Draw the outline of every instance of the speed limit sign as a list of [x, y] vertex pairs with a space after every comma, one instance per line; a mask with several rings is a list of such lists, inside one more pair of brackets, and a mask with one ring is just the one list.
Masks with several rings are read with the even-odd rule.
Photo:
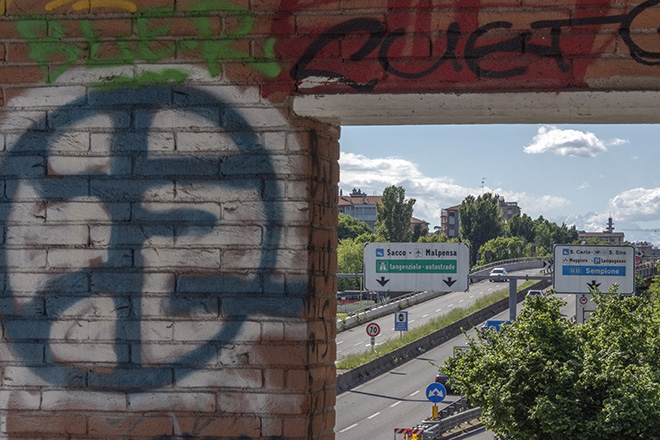
[[367, 331], [368, 336], [374, 337], [379, 335], [380, 333], [380, 326], [376, 323], [369, 323], [366, 328], [366, 333]]

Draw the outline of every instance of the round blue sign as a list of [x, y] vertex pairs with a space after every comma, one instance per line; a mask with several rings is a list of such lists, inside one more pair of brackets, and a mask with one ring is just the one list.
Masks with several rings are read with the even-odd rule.
[[427, 399], [433, 403], [438, 403], [445, 399], [446, 395], [446, 390], [443, 384], [434, 382], [429, 385], [426, 390]]

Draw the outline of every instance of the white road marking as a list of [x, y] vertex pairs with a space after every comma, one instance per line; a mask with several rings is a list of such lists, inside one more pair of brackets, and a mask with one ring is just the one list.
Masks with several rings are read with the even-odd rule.
[[421, 317], [424, 318], [425, 318], [429, 316], [429, 314], [426, 314]]
[[409, 323], [411, 323], [415, 321], [416, 320], [410, 320]]
[[346, 428], [345, 428], [338, 433], [343, 433], [357, 426], [359, 424], [357, 423], [356, 423], [352, 425]]
[[451, 304], [447, 307], [450, 308], [454, 306], [454, 304]]
[[466, 300], [463, 299], [459, 300], [459, 303], [461, 303], [465, 301]]
[[345, 341], [341, 340], [343, 341], [337, 341], [336, 344], [338, 345], [343, 343]]
[[367, 418], [369, 420], [381, 414], [379, 413], [381, 412], [376, 412], [376, 413], [372, 415]]
[[409, 397], [413, 397], [414, 396], [420, 392], [420, 390], [418, 390], [409, 395]]
[[401, 402], [402, 401], [398, 401], [393, 404], [389, 406], [391, 407], [389, 408], [392, 408], [400, 404]]
[[437, 313], [441, 311], [443, 309], [439, 309], [435, 310], [435, 313]]

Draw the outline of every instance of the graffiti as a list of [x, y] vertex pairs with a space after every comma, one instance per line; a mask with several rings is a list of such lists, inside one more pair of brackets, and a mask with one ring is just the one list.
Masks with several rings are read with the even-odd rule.
[[[275, 38], [267, 38], [261, 49], [263, 53], [261, 59], [241, 49], [235, 48], [237, 41], [248, 36], [254, 27], [255, 17], [246, 9], [224, 0], [208, 0], [194, 4], [190, 10], [195, 14], [188, 18], [194, 25], [198, 32], [195, 38], [180, 42], [166, 39], [172, 31], [171, 26], [158, 24], [165, 18], [174, 18], [174, 11], [160, 8], [146, 10], [132, 17], [136, 37], [114, 37], [118, 56], [107, 55], [107, 41], [101, 39], [91, 20], [82, 20], [78, 22], [80, 32], [85, 39], [82, 43], [73, 43], [66, 40], [71, 38], [64, 23], [56, 20], [23, 20], [16, 23], [17, 29], [29, 46], [29, 56], [46, 72], [45, 83], [52, 83], [79, 60], [84, 58], [87, 68], [106, 66], [132, 65], [140, 60], [153, 64], [169, 58], [178, 50], [182, 55], [199, 50], [211, 76], [216, 77], [220, 75], [220, 66], [227, 61], [244, 63], [260, 73], [270, 78], [278, 76], [281, 70], [275, 59], [274, 49]], [[144, 72], [136, 78], [120, 75], [104, 80], [105, 87], [126, 87], [130, 85], [137, 87], [150, 81], [158, 81], [162, 83], [180, 83], [188, 76], [185, 71], [169, 68], [161, 71], [156, 75]], [[220, 37], [214, 34], [211, 24], [210, 12], [228, 12], [240, 18], [238, 29]], [[91, 6], [112, 5], [123, 5], [130, 2], [105, 1], [100, 4], [93, 2], [81, 2]], [[53, 9], [69, 2], [58, 1], [47, 4], [47, 9]], [[154, 46], [163, 47], [155, 51]]]
[[[4, 335], [25, 367], [49, 384], [103, 392], [129, 391], [137, 393], [174, 384], [173, 370], [179, 381], [222, 352], [242, 332], [251, 315], [299, 316], [306, 288], [289, 279], [285, 288], [280, 276], [275, 277], [284, 214], [277, 186], [265, 184], [276, 173], [271, 159], [247, 119], [230, 104], [209, 93], [186, 87], [145, 87], [92, 93], [48, 113], [48, 125], [42, 120], [16, 140], [5, 155], [2, 167], [9, 209], [0, 210], [0, 222], [6, 232], [5, 244], [0, 250], [0, 264], [8, 275], [24, 260], [37, 261], [26, 278], [20, 271], [9, 276], [4, 294], [2, 322]], [[161, 138], [157, 126], [173, 124], [158, 119], [161, 112], [188, 121], [184, 126], [201, 127], [222, 137], [211, 144], [207, 134], [190, 133], [194, 140], [188, 153], [165, 148], [152, 150]], [[205, 326], [190, 332], [191, 341], [167, 351], [155, 362], [149, 350], [168, 348], [144, 337], [163, 326], [161, 313], [169, 320], [189, 319], [194, 329], [196, 316], [208, 316]], [[70, 145], [72, 136], [89, 120], [101, 123], [107, 133], [98, 135], [97, 151], [89, 156], [62, 156], [61, 145]], [[253, 267], [247, 271], [223, 267], [219, 248], [242, 250], [249, 245], [255, 248]], [[36, 222], [48, 217], [55, 223], [50, 226], [16, 222], [33, 208]], [[249, 222], [229, 216], [237, 202], [246, 207]], [[226, 317], [218, 308], [241, 299], [240, 308]], [[71, 220], [70, 216], [95, 219], [97, 234], [88, 225]], [[44, 346], [44, 358], [34, 355], [35, 343]], [[93, 334], [98, 334], [99, 344], [89, 344]], [[40, 252], [48, 261], [47, 265], [38, 262]], [[207, 200], [193, 202], [203, 195]], [[132, 105], [131, 115], [124, 110]], [[82, 322], [85, 315], [89, 329]]]
[[[394, 76], [406, 79], [419, 79], [437, 72], [449, 76], [451, 72], [458, 73], [466, 67], [475, 77], [498, 79], [525, 75], [529, 68], [525, 65], [501, 67], [502, 62], [496, 63], [497, 67], [489, 67], [489, 60], [504, 58], [508, 55], [530, 55], [552, 61], [560, 73], [569, 71], [562, 49], [562, 33], [563, 29], [612, 24], [620, 25], [618, 31], [635, 61], [648, 65], [660, 65], [660, 52], [645, 50], [634, 41], [634, 20], [660, 3], [660, 0], [650, 0], [639, 5], [626, 14], [565, 19], [567, 20], [543, 20], [532, 22], [529, 30], [504, 40], [497, 36], [497, 31], [511, 29], [512, 23], [505, 21], [496, 21], [483, 25], [471, 32], [465, 32], [458, 21], [452, 22], [446, 30], [445, 49], [444, 54], [429, 62], [421, 69], [412, 71], [397, 67], [396, 58], [393, 54], [393, 48], [397, 41], [406, 35], [406, 30], [402, 28], [389, 31], [380, 20], [368, 18], [357, 18], [335, 25], [316, 38], [307, 48], [290, 72], [291, 77], [297, 80], [338, 81], [360, 92], [370, 92], [378, 85], [379, 77], [360, 81], [354, 78], [355, 65], [340, 65], [344, 71], [331, 67], [319, 60], [318, 67], [314, 67], [319, 53], [330, 45], [344, 41], [347, 36], [363, 37], [364, 42], [348, 57], [351, 62], [364, 61], [375, 54], [383, 71]], [[532, 38], [539, 32], [550, 35], [549, 42], [538, 43]]]
[[88, 1], [80, 0], [55, 0], [46, 4], [45, 8], [47, 11], [51, 11], [59, 7], [68, 3], [73, 3], [72, 7], [75, 11], [84, 10], [95, 7], [114, 7], [131, 12], [137, 12], [137, 7], [134, 2], [123, 0], [86, 0]]

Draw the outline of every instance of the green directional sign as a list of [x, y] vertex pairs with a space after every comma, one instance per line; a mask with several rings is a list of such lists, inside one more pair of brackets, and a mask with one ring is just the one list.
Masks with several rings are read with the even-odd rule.
[[457, 273], [457, 260], [444, 260], [440, 261], [436, 260], [384, 260], [380, 259], [376, 261], [376, 273], [413, 273], [430, 274], [437, 273], [441, 274], [450, 273]]
[[466, 291], [469, 286], [468, 278], [469, 274], [469, 247], [464, 243], [368, 243], [364, 249], [365, 286], [368, 290], [385, 291], [421, 291], [425, 290], [440, 291]]

